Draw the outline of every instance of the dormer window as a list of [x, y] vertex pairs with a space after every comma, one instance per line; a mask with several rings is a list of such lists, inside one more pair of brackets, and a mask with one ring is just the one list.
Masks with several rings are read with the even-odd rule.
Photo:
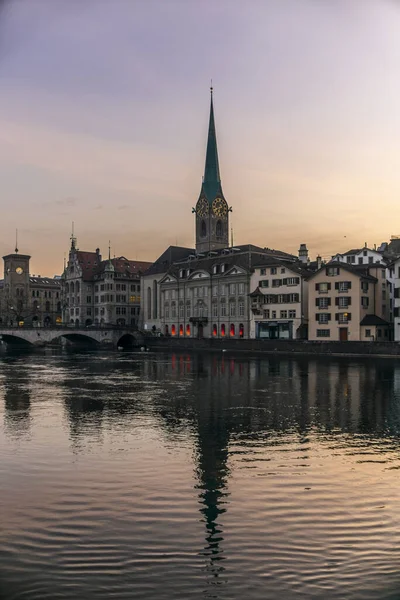
[[226, 272], [225, 271], [225, 264], [221, 264], [220, 271], [222, 273]]
[[218, 269], [219, 265], [214, 265], [213, 268], [213, 274], [217, 274], [218, 273]]
[[179, 272], [179, 274], [180, 278], [184, 278], [185, 276], [185, 270], [183, 269], [182, 268]]

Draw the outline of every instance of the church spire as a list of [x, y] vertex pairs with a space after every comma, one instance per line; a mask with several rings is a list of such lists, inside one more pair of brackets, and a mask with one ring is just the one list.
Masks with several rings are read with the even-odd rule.
[[214, 200], [215, 197], [222, 195], [217, 146], [215, 125], [213, 103], [213, 89], [211, 86], [210, 90], [211, 94], [210, 111], [206, 157], [202, 190], [210, 203]]

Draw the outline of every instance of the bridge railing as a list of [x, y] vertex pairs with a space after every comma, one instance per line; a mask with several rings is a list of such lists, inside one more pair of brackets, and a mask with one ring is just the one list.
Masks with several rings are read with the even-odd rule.
[[0, 331], [3, 330], [63, 330], [70, 331], [79, 330], [92, 331], [115, 330], [135, 332], [140, 332], [137, 326], [127, 325], [114, 325], [110, 324], [94, 325], [79, 325], [59, 324], [48, 326], [40, 326], [24, 325], [20, 326], [16, 324], [10, 325], [0, 324]]

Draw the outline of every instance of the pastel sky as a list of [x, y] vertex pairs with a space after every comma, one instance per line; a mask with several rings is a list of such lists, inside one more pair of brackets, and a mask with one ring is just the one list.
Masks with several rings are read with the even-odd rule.
[[209, 110], [209, 85], [212, 77], [222, 185], [232, 211], [235, 243], [253, 243], [297, 253], [300, 242], [306, 242], [313, 257], [390, 239], [391, 234], [400, 234], [399, 204], [400, 194], [400, 4], [395, 0], [200, 0], [5, 0], [0, 15], [0, 250], [3, 255], [13, 250], [18, 226], [20, 251], [32, 254], [31, 272], [50, 275], [61, 272], [73, 220], [80, 249], [93, 250], [99, 245], [104, 255], [110, 238], [113, 254], [153, 261], [168, 244], [194, 245], [194, 221], [191, 209], [197, 201], [203, 171]]

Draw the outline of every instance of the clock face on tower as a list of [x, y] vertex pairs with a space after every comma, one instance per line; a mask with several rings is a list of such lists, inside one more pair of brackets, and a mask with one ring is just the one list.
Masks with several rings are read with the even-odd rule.
[[19, 275], [23, 274], [23, 270], [22, 267], [17, 267], [15, 270], [18, 275]]
[[212, 206], [213, 211], [216, 216], [222, 218], [227, 218], [228, 208], [226, 201], [223, 199], [218, 197], [213, 201]]
[[209, 205], [208, 201], [204, 198], [200, 198], [197, 203], [196, 210], [196, 214], [201, 217], [205, 217], [208, 214], [209, 210]]

